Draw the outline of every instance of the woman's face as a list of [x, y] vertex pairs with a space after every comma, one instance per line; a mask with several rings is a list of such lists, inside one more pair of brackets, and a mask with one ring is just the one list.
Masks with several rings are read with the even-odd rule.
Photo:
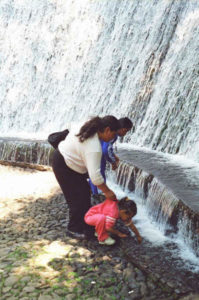
[[127, 132], [131, 130], [131, 128], [120, 128], [117, 132], [117, 134], [121, 137], [125, 136]]
[[116, 133], [117, 133], [116, 131], [112, 131], [109, 127], [106, 127], [103, 132], [99, 132], [98, 134], [100, 139], [106, 142], [108, 142], [115, 138]]

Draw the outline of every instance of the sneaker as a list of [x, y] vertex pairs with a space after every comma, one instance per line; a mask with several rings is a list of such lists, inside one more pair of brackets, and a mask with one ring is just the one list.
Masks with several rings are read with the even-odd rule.
[[99, 244], [107, 245], [111, 245], [115, 244], [115, 240], [110, 237], [107, 238], [107, 239], [103, 241], [99, 241]]
[[67, 230], [67, 233], [70, 237], [81, 240], [83, 239], [87, 239], [86, 238], [85, 234], [71, 231], [69, 230]]
[[97, 238], [98, 236], [97, 232], [96, 231], [94, 234]]

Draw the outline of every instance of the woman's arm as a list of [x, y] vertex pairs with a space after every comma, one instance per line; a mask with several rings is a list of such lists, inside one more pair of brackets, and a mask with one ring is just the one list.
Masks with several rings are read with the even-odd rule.
[[116, 199], [116, 196], [114, 192], [110, 189], [109, 188], [104, 181], [104, 179], [102, 175], [101, 174], [100, 168], [101, 166], [101, 153], [99, 152], [91, 152], [85, 156], [86, 160], [86, 164], [89, 176], [93, 184], [97, 186], [104, 194], [107, 199]]
[[101, 190], [104, 194], [107, 200], [108, 199], [112, 199], [112, 200], [116, 199], [116, 196], [114, 192], [110, 189], [108, 187], [104, 182], [103, 184], [99, 185], [96, 186], [100, 189], [101, 189]]

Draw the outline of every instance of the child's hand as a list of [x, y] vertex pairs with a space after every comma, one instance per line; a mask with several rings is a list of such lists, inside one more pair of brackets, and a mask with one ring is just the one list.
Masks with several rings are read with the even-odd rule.
[[127, 237], [127, 234], [121, 233], [122, 232], [118, 233], [118, 235], [120, 238], [124, 238]]
[[137, 239], [140, 245], [141, 242], [142, 244], [142, 237], [140, 236], [138, 236]]

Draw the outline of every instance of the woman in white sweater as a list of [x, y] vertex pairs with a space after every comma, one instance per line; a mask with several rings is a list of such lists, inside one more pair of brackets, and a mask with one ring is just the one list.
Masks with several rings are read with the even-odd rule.
[[115, 199], [116, 197], [114, 193], [105, 183], [100, 171], [102, 152], [100, 140], [107, 142], [114, 138], [119, 128], [119, 121], [113, 116], [106, 116], [102, 118], [95, 117], [88, 121], [80, 128], [72, 129], [65, 139], [65, 140], [59, 143], [58, 150], [54, 151], [52, 167], [57, 180], [62, 190], [69, 208], [69, 215], [68, 234], [73, 237], [81, 239], [92, 235], [93, 228], [84, 222], [84, 216], [90, 207], [91, 206], [90, 195], [90, 188], [87, 179], [89, 176], [94, 184], [103, 192], [106, 198], [111, 199]]

